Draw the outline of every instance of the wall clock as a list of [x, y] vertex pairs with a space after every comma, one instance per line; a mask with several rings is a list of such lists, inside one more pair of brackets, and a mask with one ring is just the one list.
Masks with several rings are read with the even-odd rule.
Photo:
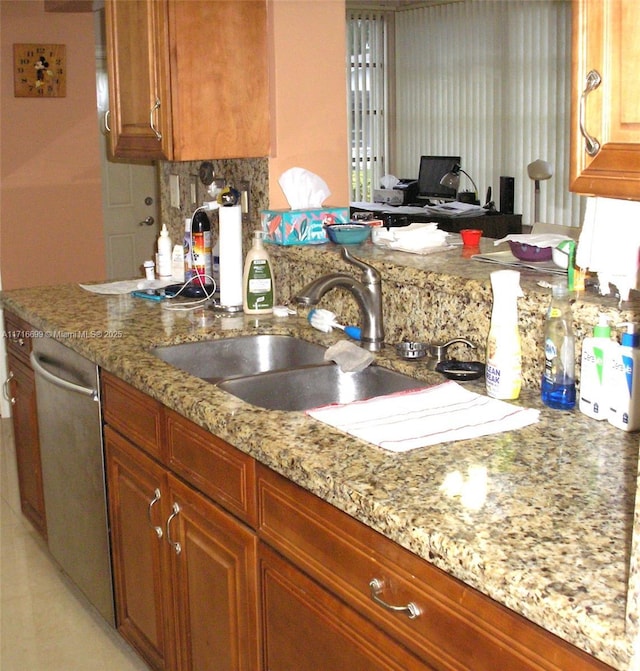
[[66, 97], [66, 46], [59, 44], [14, 44], [14, 97]]

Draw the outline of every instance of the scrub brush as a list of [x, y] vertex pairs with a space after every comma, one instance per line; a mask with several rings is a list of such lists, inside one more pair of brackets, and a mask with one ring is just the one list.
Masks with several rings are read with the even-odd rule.
[[346, 335], [355, 340], [361, 340], [361, 329], [356, 326], [345, 326], [338, 323], [336, 319], [336, 315], [330, 311], [325, 309], [315, 308], [308, 313], [308, 320], [312, 327], [322, 332], [328, 333], [337, 328], [345, 332]]

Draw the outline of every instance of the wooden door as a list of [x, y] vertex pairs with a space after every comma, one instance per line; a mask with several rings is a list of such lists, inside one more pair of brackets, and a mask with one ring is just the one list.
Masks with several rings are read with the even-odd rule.
[[[640, 78], [637, 73], [637, 64], [640, 59], [640, 42], [637, 38], [640, 28], [640, 4], [635, 0], [574, 0], [573, 7], [571, 168], [571, 190], [581, 193], [623, 198], [640, 199]], [[579, 129], [582, 123], [584, 133]]]
[[256, 563], [256, 535], [233, 517], [170, 475], [170, 489], [172, 509], [175, 515], [169, 526], [172, 561], [172, 581], [176, 588], [176, 635], [179, 647], [179, 670], [184, 671], [258, 671]]
[[47, 537], [45, 507], [43, 489], [38, 427], [36, 397], [34, 374], [30, 367], [10, 352], [8, 356], [9, 378], [9, 396], [11, 400], [15, 447], [21, 506], [21, 510], [43, 537]]
[[171, 624], [169, 620], [171, 609], [170, 581], [166, 568], [168, 546], [165, 541], [166, 516], [164, 503], [168, 494], [165, 470], [109, 427], [105, 427], [105, 443], [114, 576], [117, 630], [146, 660], [155, 670], [173, 669]]
[[109, 122], [112, 154], [116, 157], [133, 159], [140, 158], [172, 159], [171, 144], [171, 101], [170, 97], [167, 4], [167, 0], [107, 0], [105, 7], [110, 99], [110, 109]]

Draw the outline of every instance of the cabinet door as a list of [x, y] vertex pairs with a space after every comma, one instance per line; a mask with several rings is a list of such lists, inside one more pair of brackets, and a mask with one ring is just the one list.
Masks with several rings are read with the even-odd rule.
[[[637, 38], [640, 28], [640, 4], [635, 0], [573, 0], [573, 58], [571, 160], [571, 190], [581, 193], [623, 198], [640, 199], [640, 79], [637, 73], [637, 64], [640, 59], [640, 42]], [[593, 138], [587, 141], [585, 134]]]
[[171, 607], [170, 582], [165, 567], [167, 562], [165, 536], [166, 514], [162, 507], [167, 494], [165, 470], [108, 427], [105, 427], [105, 443], [111, 528], [117, 623], [118, 630], [155, 669], [172, 669], [171, 626], [168, 615]]
[[259, 551], [261, 586], [265, 669], [272, 671], [299, 671], [303, 669], [326, 669], [350, 671], [428, 671], [431, 667], [421, 662], [342, 602], [320, 587], [287, 561], [261, 543]]
[[148, 158], [171, 159], [171, 105], [169, 79], [169, 60], [167, 6], [167, 0], [107, 0], [105, 7], [108, 71], [109, 75], [109, 111], [110, 145], [112, 154], [119, 158]]
[[11, 402], [19, 487], [22, 511], [42, 536], [47, 536], [38, 427], [35, 384], [33, 370], [11, 352], [8, 357], [9, 379], [8, 389]]
[[255, 671], [259, 668], [257, 638], [256, 535], [234, 518], [170, 475], [170, 489], [173, 517], [167, 528], [172, 557], [172, 582], [176, 586], [175, 605], [177, 609], [175, 617], [179, 650], [179, 670], [184, 671]]

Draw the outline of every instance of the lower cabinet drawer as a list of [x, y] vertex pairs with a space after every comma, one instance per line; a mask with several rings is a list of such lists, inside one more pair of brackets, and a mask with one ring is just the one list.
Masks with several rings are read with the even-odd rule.
[[259, 537], [395, 639], [436, 669], [486, 671], [501, 669], [512, 671], [565, 671], [569, 669], [606, 669], [610, 668], [443, 572], [400, 546], [270, 470], [259, 465], [258, 476]]
[[148, 453], [158, 459], [162, 460], [162, 405], [158, 402], [127, 384], [109, 373], [103, 371], [101, 376], [102, 386], [102, 402], [104, 417], [104, 421]]
[[258, 555], [262, 610], [263, 668], [272, 671], [342, 670], [355, 671], [428, 671], [433, 668], [426, 665], [364, 618], [264, 544], [260, 544]]
[[257, 516], [255, 488], [255, 460], [219, 438], [215, 436], [173, 411], [166, 409], [167, 456], [167, 466], [203, 493], [220, 504], [229, 511], [254, 528]]

